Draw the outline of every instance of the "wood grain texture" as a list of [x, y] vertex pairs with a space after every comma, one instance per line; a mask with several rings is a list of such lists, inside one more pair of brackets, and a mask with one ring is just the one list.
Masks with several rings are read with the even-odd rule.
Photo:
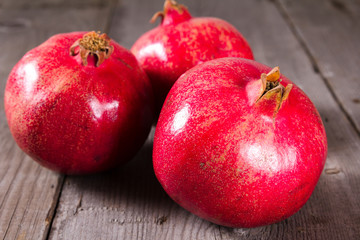
[[[214, 236], [219, 235], [217, 226], [204, 221], [185, 211], [171, 201], [164, 192], [154, 176], [151, 159], [152, 151], [152, 133], [144, 146], [134, 160], [123, 167], [99, 175], [83, 177], [67, 177], [49, 239], [126, 239], [130, 240], [137, 239], [215, 239]], [[197, 231], [182, 231], [190, 227]]]
[[359, 79], [360, 71], [359, 67], [360, 61], [360, 49], [359, 45], [360, 33], [360, 1], [348, 0], [320, 0], [316, 1], [306, 0], [302, 1], [284, 0], [279, 0], [280, 4], [294, 29], [298, 37], [305, 45], [312, 59], [313, 63], [319, 70], [321, 75], [326, 81], [344, 110], [349, 116], [360, 134], [360, 83]]
[[[288, 219], [277, 224], [253, 229], [235, 229], [222, 227], [203, 220], [184, 210], [167, 197], [154, 176], [151, 162], [152, 140], [151, 136], [135, 160], [125, 166], [100, 175], [83, 177], [70, 177], [66, 179], [51, 233], [49, 239], [221, 239], [360, 239], [360, 162], [357, 158], [360, 154], [360, 142], [358, 136], [334, 99], [323, 79], [314, 69], [311, 61], [274, 2], [261, 0], [253, 1], [238, 1], [234, 0], [218, 1], [187, 1], [180, 2], [187, 5], [194, 16], [213, 16], [226, 19], [238, 28], [248, 40], [253, 49], [257, 60], [271, 66], [279, 65], [282, 72], [302, 88], [314, 102], [323, 118], [328, 136], [329, 146], [328, 158], [324, 172], [310, 200], [298, 213]], [[145, 31], [155, 26], [147, 23], [154, 12], [161, 10], [163, 1], [127, 0], [118, 3], [110, 28], [110, 36], [129, 48], [136, 39]]]
[[58, 33], [79, 30], [104, 29], [107, 20], [99, 17], [108, 15], [109, 9], [88, 8], [83, 10], [60, 9], [5, 10], [0, 8], [0, 40], [1, 44], [0, 67], [0, 178], [0, 239], [45, 239], [47, 235], [62, 186], [63, 176], [50, 171], [43, 168], [33, 161], [18, 148], [13, 139], [7, 126], [4, 111], [3, 95], [7, 77], [11, 69], [20, 58], [29, 50], [38, 45], [52, 35]]

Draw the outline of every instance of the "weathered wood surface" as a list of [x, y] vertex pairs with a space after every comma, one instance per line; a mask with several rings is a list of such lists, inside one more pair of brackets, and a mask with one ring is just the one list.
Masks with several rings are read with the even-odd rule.
[[[65, 183], [57, 212], [51, 232], [50, 239], [66, 239], [74, 235], [78, 239], [119, 239], [190, 239], [356, 239], [360, 237], [359, 187], [360, 183], [358, 154], [360, 154], [360, 145], [358, 136], [332, 96], [322, 78], [314, 69], [311, 61], [276, 5], [268, 1], [229, 1], [183, 1], [195, 16], [211, 15], [226, 19], [236, 26], [247, 38], [254, 50], [256, 59], [271, 66], [279, 65], [283, 73], [295, 81], [307, 93], [317, 106], [324, 120], [329, 139], [329, 155], [325, 170], [313, 195], [307, 204], [294, 216], [280, 223], [256, 229], [232, 229], [218, 226], [198, 218], [184, 210], [169, 199], [158, 184], [152, 170], [151, 159], [151, 137], [135, 161], [110, 173], [89, 177], [68, 177]], [[129, 49], [138, 36], [154, 26], [147, 23], [153, 13], [162, 8], [162, 1], [120, 1], [110, 25], [110, 35]]]
[[[64, 185], [62, 176], [42, 168], [25, 156], [14, 143], [7, 128], [3, 111], [3, 94], [1, 90], [0, 125], [0, 236], [4, 239], [290, 239], [360, 239], [360, 138], [353, 126], [357, 123], [360, 112], [344, 99], [353, 97], [351, 92], [360, 89], [351, 79], [360, 74], [360, 70], [353, 66], [359, 62], [359, 55], [355, 55], [359, 49], [350, 35], [357, 31], [348, 26], [341, 30], [341, 25], [328, 18], [334, 17], [350, 25], [345, 18], [350, 14], [353, 26], [359, 26], [359, 1], [343, 0], [296, 1], [284, 0], [278, 1], [256, 0], [195, 1], [183, 0], [183, 4], [187, 5], [194, 16], [215, 16], [227, 20], [237, 27], [249, 41], [257, 60], [271, 66], [279, 65], [282, 72], [302, 88], [314, 102], [322, 117], [328, 136], [329, 152], [325, 169], [311, 198], [299, 212], [285, 221], [269, 226], [253, 229], [234, 229], [222, 227], [205, 221], [182, 209], [167, 196], [155, 178], [151, 164], [152, 133], [145, 145], [133, 161], [110, 172], [84, 177], [65, 176]], [[107, 30], [109, 35], [127, 48], [144, 32], [156, 26], [148, 23], [153, 13], [162, 8], [163, 0], [119, 0], [115, 8], [111, 7], [114, 1], [105, 1], [101, 4], [96, 0], [89, 1], [89, 8], [64, 8], [68, 1], [52, 0], [37, 0], [28, 11], [29, 1], [0, 0], [0, 12], [0, 38], [5, 50], [0, 56], [0, 88], [4, 87], [7, 74], [18, 59], [29, 49], [35, 46], [54, 33], [75, 30]], [[333, 47], [336, 42], [355, 46], [352, 52], [347, 46]], [[340, 31], [342, 38], [331, 35], [332, 31]], [[346, 74], [339, 82], [333, 83], [340, 74]], [[329, 58], [340, 55], [342, 61]], [[71, 6], [80, 6], [79, 1], [74, 1]], [[310, 32], [319, 35], [309, 36]], [[337, 87], [341, 82], [344, 86]], [[21, 8], [22, 10], [7, 10]], [[348, 68], [347, 63], [353, 64]]]
[[321, 75], [325, 80], [331, 89], [340, 105], [351, 118], [359, 133], [360, 133], [360, 82], [359, 75], [360, 53], [360, 1], [356, 0], [305, 0], [301, 1], [293, 0], [280, 0], [280, 5], [298, 37], [305, 45], [312, 59], [314, 66], [319, 69]]
[[3, 102], [5, 83], [10, 70], [26, 51], [38, 45], [52, 35], [58, 33], [79, 30], [103, 29], [106, 24], [100, 17], [108, 15], [108, 9], [102, 8], [89, 8], [85, 9], [40, 9], [24, 10], [0, 9], [0, 40], [1, 44], [0, 65], [0, 154], [0, 239], [46, 239], [47, 235], [62, 186], [63, 176], [43, 168], [26, 156], [17, 146], [12, 138], [6, 123]]

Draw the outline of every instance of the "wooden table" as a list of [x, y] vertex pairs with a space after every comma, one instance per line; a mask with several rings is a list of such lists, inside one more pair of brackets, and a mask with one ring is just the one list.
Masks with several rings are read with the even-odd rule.
[[184, 0], [180, 2], [188, 6], [193, 16], [213, 16], [225, 19], [237, 27], [249, 41], [257, 60], [270, 66], [279, 65], [283, 73], [301, 87], [314, 102], [320, 113], [327, 131], [329, 151], [327, 161], [319, 182], [311, 198], [301, 210], [293, 216], [277, 224], [253, 229], [234, 229], [219, 226], [203, 220], [179, 207], [165, 194], [154, 175], [151, 162], [153, 130], [143, 148], [132, 162], [111, 172], [89, 176], [64, 176], [41, 167], [22, 152], [15, 143], [8, 129], [4, 112], [3, 97], [7, 76], [14, 65], [28, 50], [40, 44], [53, 34], [78, 30], [99, 30], [108, 32], [111, 37], [127, 48], [144, 32], [156, 26], [148, 23], [153, 13], [162, 9], [163, 0], [62, 0], [0, 0], [0, 169], [0, 239], [143, 239], [354, 239], [360, 239], [360, 0], [212, 0]]

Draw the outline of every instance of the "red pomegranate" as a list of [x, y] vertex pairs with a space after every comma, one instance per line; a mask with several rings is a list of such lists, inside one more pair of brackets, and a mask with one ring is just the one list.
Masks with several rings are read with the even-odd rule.
[[192, 18], [185, 6], [178, 4], [173, 0], [166, 0], [164, 6], [164, 11], [155, 14], [153, 20], [160, 16], [162, 20], [160, 25], [140, 37], [131, 48], [132, 51], [149, 77], [153, 87], [156, 107], [159, 113], [168, 92], [176, 80], [187, 70], [200, 63], [217, 58], [228, 57], [239, 57], [253, 59], [253, 54], [247, 42], [234, 26], [223, 20], [216, 18], [205, 17], [199, 18]]
[[155, 133], [153, 155], [154, 170], [159, 181], [170, 197], [187, 210], [207, 220], [217, 224], [232, 227], [255, 227], [275, 223], [292, 215], [300, 209], [309, 198], [316, 185], [325, 163], [327, 152], [327, 141], [325, 131], [320, 116], [310, 99], [295, 85], [280, 73], [278, 68], [272, 69], [255, 61], [237, 58], [221, 58], [199, 65], [188, 71], [176, 82], [168, 95], [160, 115]]
[[5, 92], [5, 109], [9, 127], [14, 138], [21, 149], [45, 167], [64, 173], [73, 174], [84, 174], [105, 170], [115, 165], [129, 160], [140, 149], [148, 134], [153, 120], [153, 97], [150, 83], [145, 73], [139, 66], [133, 54], [112, 40], [105, 34], [100, 35], [94, 32], [75, 32], [55, 35], [39, 46], [29, 51], [14, 67], [9, 76]]

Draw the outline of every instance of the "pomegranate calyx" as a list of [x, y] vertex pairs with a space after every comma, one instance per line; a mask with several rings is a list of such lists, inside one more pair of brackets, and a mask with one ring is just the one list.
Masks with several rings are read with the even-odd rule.
[[157, 19], [157, 18], [161, 17], [161, 21], [163, 21], [164, 17], [164, 11], [159, 11], [155, 13], [150, 20], [150, 23], [154, 23]]
[[110, 45], [110, 39], [106, 33], [101, 34], [98, 32], [93, 31], [85, 34], [82, 38], [77, 40], [70, 48], [70, 56], [74, 56], [80, 53], [80, 55], [83, 65], [85, 66], [88, 64], [87, 59], [89, 55], [95, 55], [97, 58], [96, 67], [99, 67], [103, 63], [105, 59], [109, 58], [113, 51], [114, 47]]
[[174, 0], [165, 0], [164, 5], [163, 11], [156, 12], [151, 19], [150, 22], [153, 23], [156, 21], [158, 17], [161, 17], [161, 24], [163, 25], [174, 24], [185, 21], [190, 19], [191, 17], [190, 13], [188, 11], [186, 6], [178, 3]]
[[293, 86], [293, 84], [288, 84], [285, 88], [280, 82], [280, 71], [279, 67], [275, 67], [268, 73], [262, 73], [261, 75], [262, 89], [260, 97], [258, 98], [256, 102], [258, 102], [263, 99], [266, 98], [268, 99], [275, 94], [277, 95], [275, 99], [276, 99], [276, 105], [274, 115], [275, 118], [277, 112], [278, 112], [283, 103], [287, 98]]
[[174, 0], [165, 0], [164, 5], [164, 10], [165, 14], [169, 9], [174, 9], [178, 11], [180, 13], [182, 13], [186, 8], [187, 10], [186, 6], [183, 5], [178, 3]]

